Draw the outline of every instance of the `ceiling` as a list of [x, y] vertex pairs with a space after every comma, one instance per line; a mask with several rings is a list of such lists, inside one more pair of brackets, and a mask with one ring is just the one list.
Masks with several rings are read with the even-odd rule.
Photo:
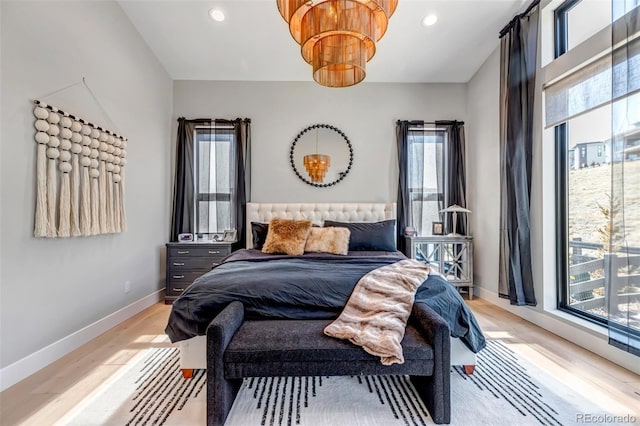
[[[291, 37], [286, 23], [279, 14], [275, 0], [252, 0], [210, 1], [192, 0], [173, 1], [159, 0], [118, 0], [122, 8], [173, 79], [180, 80], [300, 81], [312, 81], [311, 68], [301, 57], [300, 48]], [[400, 0], [397, 9], [391, 18], [387, 32], [377, 45], [377, 53], [367, 65], [366, 82], [468, 82], [483, 62], [498, 45], [498, 32], [522, 8], [527, 0]], [[439, 20], [434, 26], [424, 27], [421, 23], [422, 18], [429, 13], [437, 13]], [[219, 23], [209, 18], [208, 11], [216, 7], [225, 13], [226, 19]]]

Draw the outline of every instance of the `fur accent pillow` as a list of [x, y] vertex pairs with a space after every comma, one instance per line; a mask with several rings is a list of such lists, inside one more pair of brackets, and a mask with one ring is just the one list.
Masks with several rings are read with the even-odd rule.
[[311, 221], [300, 221], [280, 219], [275, 218], [270, 221], [266, 240], [262, 249], [262, 253], [276, 254], [299, 255], [303, 255], [306, 242], [311, 226]]
[[324, 252], [333, 254], [344, 255], [348, 253], [350, 233], [350, 230], [346, 228], [336, 227], [327, 227], [323, 228], [311, 228], [310, 232], [307, 239], [304, 251], [307, 252]]

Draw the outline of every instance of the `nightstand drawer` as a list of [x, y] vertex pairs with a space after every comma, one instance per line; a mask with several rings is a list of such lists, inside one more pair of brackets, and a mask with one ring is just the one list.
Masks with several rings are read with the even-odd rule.
[[177, 247], [173, 246], [168, 248], [168, 255], [170, 258], [177, 257], [206, 257], [219, 256], [222, 258], [230, 254], [231, 250], [230, 246], [226, 246], [214, 247], [210, 246], [206, 247], [196, 247], [195, 244], [190, 244], [183, 247]]
[[189, 284], [185, 283], [182, 284], [180, 283], [169, 282], [166, 287], [166, 295], [169, 296], [178, 296], [180, 295], [188, 288]]
[[167, 267], [171, 272], [201, 270], [206, 271], [210, 270], [214, 266], [219, 264], [224, 257], [220, 256], [213, 256], [209, 257], [173, 257], [168, 259]]
[[179, 286], [187, 286], [191, 284], [195, 279], [201, 276], [208, 271], [173, 271], [169, 270], [166, 277], [167, 283], [175, 284]]

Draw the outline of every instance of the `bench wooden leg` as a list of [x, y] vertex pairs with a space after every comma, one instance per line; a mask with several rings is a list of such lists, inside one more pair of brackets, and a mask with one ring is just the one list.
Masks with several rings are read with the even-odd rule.
[[463, 367], [465, 374], [470, 375], [471, 375], [474, 373], [475, 369], [475, 365], [464, 365]]
[[181, 369], [182, 374], [184, 379], [191, 379], [193, 376], [193, 369]]

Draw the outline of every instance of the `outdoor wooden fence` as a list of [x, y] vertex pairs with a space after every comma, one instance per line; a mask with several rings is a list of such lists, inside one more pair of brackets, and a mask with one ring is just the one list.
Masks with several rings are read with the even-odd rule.
[[579, 240], [572, 240], [569, 245], [572, 249], [572, 264], [569, 269], [570, 281], [570, 295], [573, 300], [569, 305], [575, 308], [586, 311], [603, 308], [614, 314], [617, 310], [620, 304], [625, 304], [635, 300], [640, 301], [640, 254], [640, 248], [629, 248], [623, 253], [605, 253], [603, 258], [596, 259], [583, 255], [583, 250], [603, 250], [603, 244], [583, 242]]

